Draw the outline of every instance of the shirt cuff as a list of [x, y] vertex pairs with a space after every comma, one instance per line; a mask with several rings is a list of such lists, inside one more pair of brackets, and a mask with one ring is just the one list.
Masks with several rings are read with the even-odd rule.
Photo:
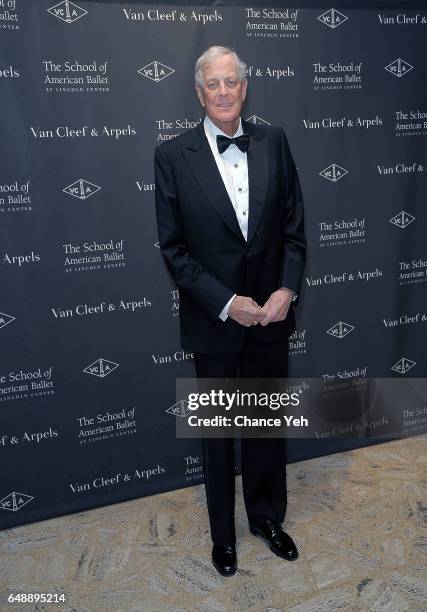
[[[294, 294], [291, 301], [294, 302], [297, 300], [298, 296], [298, 294], [289, 289], [291, 291], [294, 293]], [[288, 289], [289, 288], [284, 287], [280, 287], [280, 288], [284, 288]]]
[[219, 315], [219, 318], [223, 321], [225, 322], [228, 317], [228, 310], [231, 303], [234, 298], [238, 294], [234, 294], [226, 304]]

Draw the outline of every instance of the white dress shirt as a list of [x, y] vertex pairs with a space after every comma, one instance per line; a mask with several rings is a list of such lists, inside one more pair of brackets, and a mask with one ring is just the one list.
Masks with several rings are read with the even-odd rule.
[[[248, 177], [247, 154], [241, 151], [235, 144], [231, 144], [222, 154], [219, 154], [215, 136], [220, 135], [231, 137], [222, 131], [210, 120], [208, 116], [205, 116], [204, 123], [205, 133], [212, 151], [214, 158], [226, 189], [235, 211], [239, 225], [245, 240], [247, 240], [249, 205], [249, 186]], [[229, 306], [236, 295], [235, 293], [224, 307], [219, 316], [224, 321], [227, 319]], [[241, 119], [239, 119], [239, 126], [233, 137], [239, 136], [243, 134]]]

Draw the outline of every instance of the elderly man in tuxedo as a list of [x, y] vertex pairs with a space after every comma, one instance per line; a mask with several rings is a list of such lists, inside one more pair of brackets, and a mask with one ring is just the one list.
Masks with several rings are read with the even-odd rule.
[[[195, 88], [205, 113], [204, 120], [195, 128], [157, 147], [155, 153], [156, 211], [160, 249], [180, 293], [180, 326], [182, 347], [194, 353], [196, 373], [198, 378], [282, 378], [287, 376], [288, 338], [295, 328], [294, 303], [300, 288], [306, 251], [303, 215], [303, 202], [298, 175], [283, 128], [249, 123], [240, 117], [247, 90], [246, 66], [232, 49], [216, 46], [206, 50], [195, 63]], [[243, 496], [251, 533], [263, 537], [276, 555], [287, 560], [296, 560], [298, 553], [293, 540], [282, 528], [287, 502], [286, 473], [286, 440], [279, 438], [241, 438], [241, 455]], [[233, 438], [202, 438], [206, 493], [211, 535], [213, 565], [224, 577], [234, 574], [237, 567], [234, 513], [235, 495], [235, 462]]]

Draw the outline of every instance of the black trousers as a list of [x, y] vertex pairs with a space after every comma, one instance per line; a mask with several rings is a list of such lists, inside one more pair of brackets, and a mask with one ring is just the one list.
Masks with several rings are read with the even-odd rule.
[[[261, 522], [267, 519], [279, 523], [284, 521], [287, 503], [286, 470], [286, 438], [245, 438], [241, 437], [241, 462], [243, 493], [246, 512], [249, 522]], [[235, 500], [235, 459], [233, 438], [202, 438], [205, 484], [211, 536], [213, 543], [220, 545], [234, 545], [236, 541], [234, 516]], [[216, 355], [195, 353], [196, 374], [198, 378], [283, 378], [287, 377], [288, 353], [288, 343], [284, 342], [272, 344], [259, 345], [251, 343], [249, 327], [245, 343], [240, 353]]]

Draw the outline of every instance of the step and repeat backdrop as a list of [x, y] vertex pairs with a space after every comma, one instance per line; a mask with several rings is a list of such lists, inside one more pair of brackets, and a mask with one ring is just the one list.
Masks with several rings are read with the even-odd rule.
[[[427, 65], [425, 59], [427, 7], [421, 4], [319, 4], [272, 7], [209, 3], [151, 4], [119, 2], [0, 0], [1, 175], [0, 180], [0, 457], [0, 529], [11, 526], [204, 482], [200, 440], [176, 439], [175, 418], [186, 414], [186, 403], [175, 399], [175, 379], [194, 376], [193, 356], [179, 347], [179, 294], [167, 272], [159, 250], [154, 207], [153, 155], [155, 146], [197, 125], [204, 116], [194, 91], [194, 61], [212, 43], [234, 47], [247, 63], [249, 85], [244, 117], [254, 123], [281, 125], [287, 134], [300, 177], [305, 203], [309, 256], [297, 313], [297, 328], [290, 340], [290, 373], [293, 377], [308, 376], [344, 383], [355, 377], [424, 377], [426, 372], [427, 308], [426, 183], [427, 149]], [[289, 462], [372, 443], [377, 440], [359, 433], [352, 439], [289, 440]], [[422, 419], [408, 413], [407, 432], [420, 433]]]

